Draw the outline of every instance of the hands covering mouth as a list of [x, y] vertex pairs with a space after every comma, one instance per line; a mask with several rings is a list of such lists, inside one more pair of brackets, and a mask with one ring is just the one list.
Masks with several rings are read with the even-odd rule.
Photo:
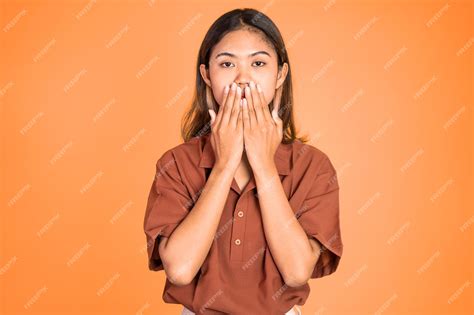
[[250, 166], [258, 172], [274, 168], [274, 155], [283, 138], [283, 120], [278, 116], [282, 93], [282, 86], [276, 89], [272, 112], [270, 111], [261, 86], [252, 81], [242, 89], [239, 85], [233, 82], [231, 86], [225, 86], [222, 104], [217, 115], [212, 109], [208, 109], [211, 117], [211, 141], [216, 157], [216, 165], [235, 170], [241, 162], [242, 154], [245, 150]]

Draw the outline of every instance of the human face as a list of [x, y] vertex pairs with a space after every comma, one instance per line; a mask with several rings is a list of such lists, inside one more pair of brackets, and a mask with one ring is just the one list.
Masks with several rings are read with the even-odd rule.
[[[264, 95], [266, 105], [269, 105], [275, 94], [276, 89], [282, 85], [287, 73], [287, 63], [279, 72], [278, 63], [278, 58], [271, 44], [263, 39], [261, 34], [247, 30], [236, 30], [228, 33], [212, 48], [209, 61], [209, 68], [206, 72], [205, 65], [200, 65], [201, 74], [205, 82], [212, 90], [213, 95], [219, 106], [221, 106], [223, 101], [223, 92], [226, 85], [230, 85], [234, 82], [242, 88], [249, 85], [252, 80], [255, 84], [260, 84]], [[246, 94], [242, 97], [248, 97]]]

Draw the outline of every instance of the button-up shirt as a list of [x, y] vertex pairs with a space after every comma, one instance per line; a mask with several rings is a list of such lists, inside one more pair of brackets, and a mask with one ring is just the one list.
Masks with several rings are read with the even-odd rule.
[[[167, 303], [182, 304], [197, 314], [284, 314], [296, 304], [303, 306], [311, 290], [308, 283], [298, 287], [291, 287], [286, 285], [276, 265], [266, 241], [255, 179], [252, 175], [247, 185], [241, 190], [233, 178], [212, 245], [206, 258], [192, 282], [186, 285], [174, 285], [167, 278], [162, 298]], [[335, 169], [326, 154], [312, 145], [296, 140], [289, 144], [280, 143], [275, 153], [274, 160], [282, 186], [296, 219], [308, 236], [317, 240], [321, 246], [321, 253], [310, 278], [319, 278], [334, 273], [339, 263], [343, 249], [339, 220], [339, 187]], [[210, 140], [210, 134], [195, 137], [164, 152], [157, 162], [155, 176], [149, 193], [144, 222], [144, 229], [147, 241], [149, 270], [157, 271], [164, 269], [158, 250], [160, 236], [170, 237], [174, 230], [192, 209], [204, 187], [215, 162], [215, 156]], [[184, 251], [183, 259], [187, 258]]]

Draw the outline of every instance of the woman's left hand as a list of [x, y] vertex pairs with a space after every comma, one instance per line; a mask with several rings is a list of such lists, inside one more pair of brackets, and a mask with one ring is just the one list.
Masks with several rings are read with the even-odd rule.
[[283, 135], [282, 122], [278, 114], [280, 104], [283, 84], [276, 91], [273, 103], [273, 109], [271, 113], [265, 100], [262, 89], [253, 82], [250, 82], [250, 87], [245, 87], [245, 98], [242, 103], [242, 114], [245, 152], [254, 173], [262, 171], [267, 171], [275, 167], [274, 158], [275, 153], [282, 140]]

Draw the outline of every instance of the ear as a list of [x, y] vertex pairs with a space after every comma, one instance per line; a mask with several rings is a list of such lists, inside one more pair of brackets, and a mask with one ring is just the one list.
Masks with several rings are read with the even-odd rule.
[[209, 76], [209, 71], [204, 64], [200, 64], [199, 70], [202, 77], [206, 84], [207, 85], [210, 87], [211, 87], [211, 82]]
[[288, 72], [288, 65], [286, 62], [281, 66], [279, 68], [277, 79], [277, 83], [275, 89], [278, 89], [284, 82], [287, 76]]

